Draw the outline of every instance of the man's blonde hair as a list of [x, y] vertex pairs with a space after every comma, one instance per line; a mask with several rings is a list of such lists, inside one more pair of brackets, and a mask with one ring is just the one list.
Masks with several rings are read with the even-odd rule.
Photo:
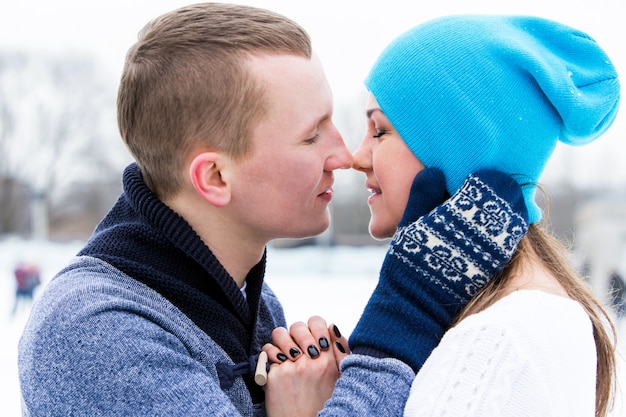
[[118, 122], [121, 136], [140, 167], [146, 184], [161, 198], [169, 197], [180, 191], [183, 175], [182, 171], [188, 152], [197, 147], [226, 152], [237, 159], [250, 150], [249, 138], [256, 121], [264, 114], [265, 107], [263, 90], [246, 61], [253, 54], [290, 54], [310, 58], [312, 53], [310, 39], [306, 31], [293, 21], [281, 15], [267, 10], [245, 6], [216, 3], [203, 3], [183, 7], [158, 17], [143, 28], [136, 43], [128, 51], [118, 94]]

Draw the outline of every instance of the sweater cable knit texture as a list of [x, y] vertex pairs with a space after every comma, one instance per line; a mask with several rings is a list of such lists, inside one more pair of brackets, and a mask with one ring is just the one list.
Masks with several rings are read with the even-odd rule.
[[405, 417], [442, 417], [447, 416], [482, 417], [593, 417], [595, 413], [595, 385], [596, 353], [591, 322], [583, 308], [573, 300], [536, 290], [521, 290], [506, 296], [488, 308], [465, 319], [447, 333], [416, 376], [405, 411]]

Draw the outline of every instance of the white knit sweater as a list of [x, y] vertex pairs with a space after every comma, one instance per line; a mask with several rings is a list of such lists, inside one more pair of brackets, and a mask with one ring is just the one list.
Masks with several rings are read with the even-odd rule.
[[522, 290], [510, 294], [483, 311], [468, 317], [446, 333], [440, 344], [432, 353], [414, 380], [405, 410], [405, 417], [429, 416], [480, 417], [492, 416], [505, 417], [522, 416], [579, 417], [593, 417], [595, 412], [596, 351], [589, 317], [580, 305], [572, 300], [539, 291]]

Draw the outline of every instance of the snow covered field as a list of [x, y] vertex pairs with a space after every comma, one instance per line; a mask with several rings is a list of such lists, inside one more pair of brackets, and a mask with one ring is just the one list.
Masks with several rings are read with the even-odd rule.
[[[365, 304], [376, 283], [378, 270], [385, 253], [385, 247], [304, 247], [293, 249], [269, 249], [267, 275], [267, 281], [282, 301], [288, 322], [306, 319], [316, 313], [337, 324], [345, 335], [352, 331]], [[19, 240], [1, 240], [0, 245], [0, 298], [3, 307], [0, 313], [0, 336], [2, 340], [0, 351], [0, 383], [1, 415], [11, 417], [20, 415], [19, 388], [17, 378], [17, 343], [28, 315], [28, 306], [20, 307], [15, 315], [11, 317], [14, 295], [13, 268], [18, 261], [28, 260], [37, 262], [41, 269], [44, 284], [82, 247], [82, 242], [57, 243], [43, 242], [26, 242]], [[624, 362], [626, 348], [622, 347], [620, 354], [619, 393], [612, 417], [626, 416], [626, 407], [623, 403], [623, 396], [626, 391], [626, 366]], [[621, 322], [621, 335], [626, 335], [626, 322]]]

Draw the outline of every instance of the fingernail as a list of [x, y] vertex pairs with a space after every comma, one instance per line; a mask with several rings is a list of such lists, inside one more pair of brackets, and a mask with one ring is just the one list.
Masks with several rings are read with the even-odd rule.
[[283, 353], [281, 352], [277, 354], [277, 359], [281, 362], [283, 362], [287, 360], [289, 358]]
[[319, 356], [320, 352], [319, 351], [315, 346], [312, 345], [308, 347], [307, 350], [308, 353], [311, 358], [315, 358]]
[[328, 340], [324, 337], [323, 337], [318, 340], [320, 348], [324, 351], [328, 349], [329, 348], [329, 344]]
[[335, 343], [338, 349], [341, 353], [346, 353], [346, 351], [342, 344], [338, 341], [335, 342]]
[[295, 359], [301, 353], [298, 349], [294, 348], [291, 348], [289, 352], [290, 356]]
[[337, 338], [341, 338], [342, 337], [341, 333], [336, 325], [333, 325], [333, 331]]

